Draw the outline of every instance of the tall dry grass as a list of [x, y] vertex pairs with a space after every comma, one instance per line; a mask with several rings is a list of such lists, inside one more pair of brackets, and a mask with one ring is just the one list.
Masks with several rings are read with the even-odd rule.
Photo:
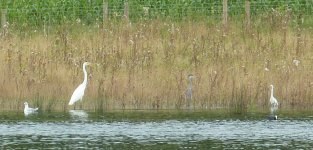
[[[82, 63], [86, 61], [93, 62], [93, 66], [87, 68], [89, 75], [89, 81], [83, 101], [76, 104], [76, 108], [101, 110], [108, 109], [187, 109], [187, 102], [184, 95], [187, 85], [187, 74], [195, 75], [192, 108], [199, 109], [224, 108], [234, 110], [239, 113], [261, 108], [267, 108], [269, 101], [269, 85], [273, 84], [275, 88], [275, 95], [279, 101], [282, 108], [310, 108], [313, 104], [313, 77], [311, 64], [313, 60], [313, 39], [310, 28], [302, 28], [297, 24], [292, 24], [288, 16], [270, 15], [255, 20], [249, 31], [240, 23], [231, 21], [226, 31], [221, 25], [207, 20], [194, 22], [188, 20], [181, 22], [166, 22], [159, 20], [142, 21], [137, 23], [115, 22], [102, 25], [92, 25], [88, 26], [73, 24], [67, 24], [51, 29], [48, 35], [42, 31], [14, 32], [14, 29], [10, 29], [8, 34], [1, 37], [0, 71], [0, 103], [2, 109], [11, 110], [22, 109], [24, 100], [29, 101], [31, 106], [38, 106], [45, 111], [56, 110], [64, 110], [71, 108], [67, 105], [73, 90], [83, 81]], [[300, 64], [296, 66], [292, 60], [299, 60]]]

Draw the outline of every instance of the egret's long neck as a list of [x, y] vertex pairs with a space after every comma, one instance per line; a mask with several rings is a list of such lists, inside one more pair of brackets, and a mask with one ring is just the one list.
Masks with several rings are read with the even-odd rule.
[[86, 65], [83, 65], [84, 78], [83, 83], [83, 84], [87, 84], [88, 81], [86, 80], [88, 80], [87, 77]]
[[273, 91], [274, 91], [273, 87], [271, 87], [271, 97], [273, 97]]
[[25, 105], [25, 109], [28, 109], [29, 108], [28, 105]]

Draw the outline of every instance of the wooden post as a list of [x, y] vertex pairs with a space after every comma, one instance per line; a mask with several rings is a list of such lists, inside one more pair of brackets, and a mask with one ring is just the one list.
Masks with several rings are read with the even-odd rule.
[[103, 21], [104, 23], [107, 19], [108, 21], [108, 2], [107, 4], [106, 0], [103, 0]]
[[228, 11], [227, 0], [223, 0], [223, 24], [225, 28], [227, 25]]
[[127, 0], [124, 5], [124, 17], [127, 22], [129, 19], [129, 5]]
[[7, 13], [7, 9], [2, 9], [1, 14], [1, 26], [2, 28], [6, 28], [7, 22], [7, 17], [6, 19]]
[[246, 21], [246, 30], [249, 31], [250, 31], [250, 1], [248, 0], [245, 1], [245, 5], [246, 19], [245, 17]]
[[301, 34], [302, 36], [302, 31], [300, 27], [302, 23], [303, 19], [303, 18], [302, 14], [299, 14], [297, 20], [297, 27], [296, 38], [297, 36], [296, 41], [296, 56], [299, 57], [301, 52], [301, 46], [302, 44], [300, 43], [304, 42], [300, 39], [302, 39], [301, 36], [302, 38]]
[[149, 16], [149, 7], [143, 7], [144, 16], [146, 17]]

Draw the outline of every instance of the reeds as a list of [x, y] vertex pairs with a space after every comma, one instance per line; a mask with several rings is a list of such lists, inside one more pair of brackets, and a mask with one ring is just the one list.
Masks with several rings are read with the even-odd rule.
[[[55, 28], [47, 35], [42, 31], [17, 33], [12, 28], [9, 34], [0, 40], [1, 50], [0, 99], [1, 109], [22, 109], [24, 100], [27, 99], [32, 105], [36, 105], [47, 111], [68, 109], [67, 103], [73, 91], [83, 81], [82, 63], [86, 61], [93, 62], [93, 66], [87, 68], [89, 76], [89, 82], [82, 102], [78, 102], [81, 108], [98, 110], [113, 109], [186, 109], [185, 91], [187, 87], [187, 75], [191, 73], [195, 76], [193, 87], [192, 109], [207, 109], [220, 108], [234, 110], [237, 114], [260, 108], [267, 108], [269, 101], [269, 85], [273, 84], [275, 88], [275, 95], [283, 108], [310, 108], [313, 103], [313, 75], [311, 71], [313, 40], [310, 29], [277, 22], [277, 18], [261, 17], [254, 22], [249, 33], [237, 22], [230, 22], [226, 34], [220, 24], [215, 24], [205, 21], [187, 21], [177, 22], [158, 20], [142, 21], [128, 25], [123, 22], [114, 22], [105, 24], [101, 27], [97, 25], [91, 25], [87, 26], [67, 23]], [[272, 16], [287, 21], [287, 16]], [[292, 60], [300, 60], [299, 64], [295, 65]]]

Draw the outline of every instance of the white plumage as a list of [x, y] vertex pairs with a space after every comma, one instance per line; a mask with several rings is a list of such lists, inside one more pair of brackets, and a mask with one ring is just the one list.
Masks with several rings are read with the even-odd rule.
[[88, 82], [87, 79], [87, 75], [86, 66], [91, 64], [88, 62], [84, 62], [83, 66], [84, 78], [83, 83], [78, 86], [73, 93], [69, 102], [69, 105], [73, 105], [76, 102], [83, 99], [81, 98], [84, 96], [84, 92], [86, 88]]
[[38, 109], [39, 108], [31, 108], [29, 107], [27, 102], [24, 102], [24, 113], [26, 116], [30, 114], [36, 113]]
[[274, 89], [273, 85], [270, 85], [271, 90], [271, 94], [270, 99], [271, 107], [278, 107], [278, 103], [277, 99], [273, 96]]

